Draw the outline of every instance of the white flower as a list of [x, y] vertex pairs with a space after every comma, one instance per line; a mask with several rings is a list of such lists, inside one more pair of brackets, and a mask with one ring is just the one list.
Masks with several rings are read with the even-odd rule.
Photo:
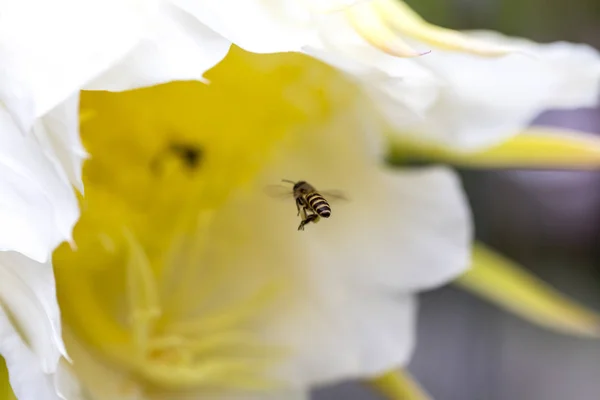
[[[395, 128], [397, 135], [419, 141], [433, 142], [457, 149], [472, 150], [493, 145], [517, 134], [541, 112], [549, 108], [567, 108], [588, 107], [597, 103], [600, 84], [600, 55], [589, 46], [561, 42], [545, 45], [488, 32], [459, 33], [428, 24], [399, 0], [345, 1], [266, 1], [254, 0], [205, 1], [175, 0], [180, 6], [198, 19], [246, 50], [264, 53], [291, 51], [304, 52], [344, 71], [361, 83]], [[398, 58], [393, 55], [414, 56], [425, 52], [431, 50], [430, 54], [409, 58]]]
[[[235, 50], [209, 76], [213, 82], [209, 87], [194, 82], [176, 83], [124, 93], [84, 92], [81, 107], [96, 114], [83, 128], [83, 139], [92, 156], [84, 172], [86, 189], [85, 210], [75, 232], [77, 251], [64, 247], [55, 254], [58, 291], [69, 353], [74, 361], [74, 371], [94, 399], [173, 398], [230, 398], [232, 391], [251, 399], [264, 384], [278, 382], [301, 397], [313, 385], [346, 378], [374, 376], [407, 363], [414, 343], [415, 292], [443, 284], [463, 272], [468, 263], [470, 228], [467, 208], [458, 181], [451, 171], [439, 167], [413, 171], [390, 171], [379, 162], [384, 145], [384, 125], [360, 95], [339, 73], [303, 55], [260, 56]], [[293, 199], [283, 201], [266, 196], [264, 185], [277, 183], [283, 178], [308, 181], [322, 189], [342, 189], [351, 199], [345, 203], [332, 203], [332, 217], [297, 231], [299, 221]]]
[[5, 108], [0, 107], [0, 185], [3, 194], [0, 203], [0, 303], [0, 355], [5, 358], [13, 389], [19, 398], [44, 400], [53, 398], [43, 393], [54, 390], [64, 375], [60, 373], [59, 363], [62, 357], [67, 357], [62, 341], [59, 314], [55, 293], [53, 271], [49, 256], [62, 241], [72, 241], [72, 229], [80, 214], [72, 185], [81, 188], [81, 163], [86, 154], [81, 146], [78, 129], [79, 111], [78, 96], [72, 97], [34, 122], [31, 131], [22, 131]]
[[[9, 277], [0, 293], [5, 317], [0, 323], [0, 352], [7, 360], [13, 386], [21, 400], [53, 399], [64, 391], [57, 382], [69, 379], [59, 364], [62, 350], [54, 292], [41, 287], [53, 286], [48, 256], [61, 241], [69, 241], [78, 212], [71, 184], [82, 190], [81, 161], [86, 156], [79, 141], [77, 107], [79, 89], [118, 91], [177, 80], [198, 80], [227, 54], [231, 42], [254, 52], [303, 52], [335, 66], [356, 80], [400, 136], [466, 149], [488, 146], [515, 134], [544, 108], [589, 106], [596, 101], [599, 72], [598, 54], [588, 47], [560, 44], [543, 46], [487, 34], [461, 34], [428, 25], [402, 3], [389, 0], [359, 1], [218, 1], [58, 0], [46, 3], [30, 0], [9, 0], [0, 5], [0, 128], [0, 164], [4, 190], [0, 213], [5, 222], [0, 231], [0, 273]], [[289, 313], [276, 312], [263, 324], [264, 340], [280, 343], [295, 353], [274, 370], [293, 389], [344, 377], [374, 375], [406, 362], [412, 347], [413, 292], [447, 282], [465, 268], [470, 231], [464, 201], [453, 175], [444, 169], [394, 175], [380, 166], [384, 126], [379, 121], [365, 125], [364, 119], [376, 118], [366, 101], [358, 113], [354, 102], [333, 117], [321, 98], [290, 87], [264, 92], [279, 67], [255, 64], [250, 71], [269, 77], [243, 97], [234, 97], [244, 108], [274, 100], [295, 106], [282, 116], [263, 107], [226, 129], [203, 124], [232, 118], [229, 103], [210, 113], [193, 101], [186, 104], [174, 98], [181, 116], [197, 118], [186, 140], [201, 131], [209, 137], [207, 165], [213, 168], [209, 180], [199, 180], [217, 193], [195, 212], [214, 210], [213, 224], [202, 223], [198, 230], [210, 230], [215, 253], [191, 259], [212, 266], [225, 265], [251, 275], [223, 281], [225, 294], [255, 289], [280, 274], [297, 278], [279, 306]], [[139, 189], [138, 207], [171, 194], [176, 201], [167, 210], [169, 218], [178, 208], [187, 177], [173, 183], [174, 192], [149, 193], [138, 187], [141, 169], [116, 170], [112, 175], [118, 190], [103, 197], [106, 222], [117, 224], [77, 242], [89, 268], [103, 264], [97, 253], [125, 249], [134, 254], [128, 297], [133, 347], [122, 349], [127, 359], [103, 340], [102, 330], [89, 334], [95, 325], [72, 327], [72, 340], [84, 342], [82, 354], [91, 348], [104, 354], [120, 379], [146, 391], [148, 384], [166, 377], [156, 375], [153, 343], [146, 343], [157, 307], [162, 311], [162, 298], [146, 299], [144, 294], [166, 289], [160, 275], [150, 279], [144, 256], [161, 267], [174, 265], [155, 256], [153, 245], [179, 249], [170, 237], [147, 243], [135, 224], [141, 222], [158, 231], [162, 228], [129, 203], [128, 213], [117, 215], [121, 189]], [[283, 178], [306, 179], [320, 186], [349, 190], [353, 202], [335, 209], [332, 219], [310, 227], [309, 235], [297, 236], [290, 205], [272, 205], [258, 194], [260, 185]], [[67, 320], [75, 326], [96, 315], [84, 306], [93, 292], [68, 297], [74, 286], [86, 287], [69, 268], [63, 273]], [[176, 138], [183, 122], [171, 117], [128, 128], [146, 133], [158, 129], [168, 132], [154, 148], [142, 148], [156, 156]], [[230, 164], [263, 165], [266, 172], [224, 186]], [[145, 140], [123, 130], [110, 157], [133, 157], [130, 151]], [[251, 134], [240, 141], [269, 140], [268, 151], [235, 153], [235, 129]], [[131, 116], [126, 108], [119, 117], [94, 116], [108, 133]], [[222, 82], [239, 90], [247, 83], [236, 68]], [[262, 131], [282, 129], [293, 122], [299, 125], [284, 131], [290, 142], [276, 140]], [[204, 305], [191, 287], [183, 291], [191, 307]], [[104, 305], [113, 305], [114, 292], [106, 289]], [[91, 376], [87, 368], [75, 370], [86, 382]], [[98, 285], [95, 272], [78, 272]], [[418, 55], [432, 48], [432, 54], [410, 59], [392, 57]], [[503, 58], [485, 59], [456, 51], [488, 56], [508, 55]], [[127, 243], [121, 228], [134, 233]], [[193, 387], [205, 384], [190, 375]], [[308, 73], [308, 82], [324, 83]], [[28, 271], [42, 269], [47, 272], [32, 276]], [[217, 82], [206, 90], [223, 90]], [[213, 129], [224, 141], [209, 136]], [[39, 314], [28, 313], [35, 305]], [[113, 259], [107, 266], [121, 265]], [[308, 325], [313, 335], [304, 334]]]

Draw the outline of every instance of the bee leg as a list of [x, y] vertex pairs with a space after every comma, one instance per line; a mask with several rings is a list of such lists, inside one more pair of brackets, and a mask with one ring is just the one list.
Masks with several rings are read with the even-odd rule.
[[311, 215], [307, 215], [305, 219], [302, 220], [298, 228], [298, 230], [304, 230], [304, 226], [309, 223], [312, 222], [316, 223], [319, 219], [319, 216], [316, 214], [309, 214]]
[[302, 213], [300, 212], [304, 210], [303, 204], [302, 206], [301, 201], [298, 197], [296, 200], [297, 212], [298, 210], [297, 216], [301, 216], [299, 215]]
[[298, 215], [301, 215], [302, 220], [298, 228], [298, 231], [302, 230], [303, 231], [308, 217], [307, 216], [307, 211], [305, 207], [300, 207], [299, 202], [298, 204]]
[[316, 223], [320, 220], [320, 219], [319, 215], [316, 214], [312, 214], [308, 216], [305, 221], [306, 224], [311, 222]]
[[304, 231], [305, 228], [304, 228], [307, 223], [310, 222], [308, 219], [303, 219], [305, 220], [302, 220], [298, 228], [298, 231]]

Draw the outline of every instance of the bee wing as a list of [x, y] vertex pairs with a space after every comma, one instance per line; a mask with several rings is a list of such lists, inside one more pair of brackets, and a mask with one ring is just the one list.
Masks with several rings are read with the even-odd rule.
[[285, 199], [293, 197], [293, 192], [289, 186], [279, 185], [268, 185], [264, 187], [264, 192], [271, 197], [281, 199]]
[[323, 191], [319, 191], [320, 194], [324, 196], [327, 200], [334, 201], [338, 201], [340, 200], [345, 201], [349, 201], [349, 199], [346, 194], [342, 191], [338, 190], [327, 190]]

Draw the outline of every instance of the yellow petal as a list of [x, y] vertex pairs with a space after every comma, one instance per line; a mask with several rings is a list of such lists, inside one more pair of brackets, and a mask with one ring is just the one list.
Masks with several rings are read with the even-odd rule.
[[487, 57], [497, 57], [515, 52], [515, 49], [485, 41], [472, 38], [465, 34], [449, 29], [440, 27], [429, 23], [424, 20], [404, 2], [396, 0], [375, 0], [370, 3], [378, 15], [392, 28], [398, 32], [405, 35], [416, 39], [441, 49], [469, 53]]
[[534, 323], [553, 330], [572, 335], [592, 337], [600, 337], [600, 315], [588, 309], [563, 295], [542, 281], [523, 270], [520, 266], [496, 253], [482, 244], [476, 244], [473, 250], [472, 269], [465, 274], [456, 281], [460, 286]]
[[446, 162], [457, 166], [483, 168], [550, 168], [573, 169], [594, 169], [600, 167], [600, 137], [576, 131], [556, 128], [540, 127], [533, 127], [497, 146], [479, 152], [460, 152], [433, 145], [404, 142], [395, 142], [392, 146], [392, 162], [401, 160], [414, 159]]
[[8, 371], [6, 367], [5, 360], [0, 356], [0, 400], [14, 400], [16, 399], [13, 392], [9, 382]]
[[87, 122], [98, 115], [97, 114], [96, 111], [92, 110], [80, 110], [80, 123], [82, 124], [86, 122]]
[[408, 371], [402, 370], [391, 371], [369, 381], [369, 383], [375, 390], [386, 398], [392, 400], [428, 400], [431, 398], [412, 377]]

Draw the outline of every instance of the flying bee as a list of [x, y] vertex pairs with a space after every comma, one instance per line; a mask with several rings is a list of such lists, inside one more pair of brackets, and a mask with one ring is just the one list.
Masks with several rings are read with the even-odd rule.
[[[297, 216], [301, 216], [301, 220], [298, 230], [304, 230], [305, 225], [311, 222], [316, 223], [322, 218], [329, 218], [331, 214], [331, 208], [329, 202], [324, 196], [326, 196], [332, 200], [347, 200], [344, 194], [339, 191], [332, 190], [319, 192], [312, 185], [305, 181], [294, 181], [283, 179], [283, 182], [291, 183], [293, 186], [291, 191], [287, 187], [280, 185], [275, 185], [267, 186], [267, 193], [274, 197], [278, 197], [283, 196], [287, 197], [292, 196], [295, 200], [298, 212]], [[280, 191], [283, 189], [285, 192]]]

